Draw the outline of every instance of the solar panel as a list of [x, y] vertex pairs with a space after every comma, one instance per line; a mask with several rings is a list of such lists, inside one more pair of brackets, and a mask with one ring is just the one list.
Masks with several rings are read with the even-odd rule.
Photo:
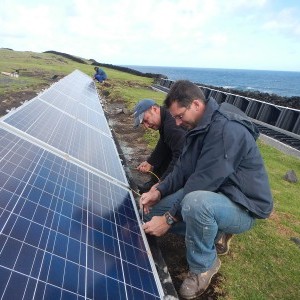
[[[99, 113], [104, 114], [104, 113], [100, 104], [99, 106], [99, 102], [92, 105], [87, 101], [80, 102], [75, 100], [68, 95], [65, 95], [61, 90], [51, 89], [44, 92], [44, 93], [39, 96], [40, 99], [45, 101], [50, 104], [51, 104], [60, 109], [70, 114], [76, 118], [101, 130], [105, 130], [105, 133], [110, 134], [110, 131], [107, 124], [103, 118]], [[79, 101], [85, 100], [83, 96]], [[102, 121], [100, 124], [97, 122]]]
[[[37, 97], [11, 114], [3, 118], [0, 123], [0, 291], [1, 299], [162, 299], [163, 292], [149, 249], [138, 215], [133, 196], [129, 189], [126, 177], [117, 173], [121, 164], [115, 147], [110, 146], [111, 137], [87, 123], [77, 120], [60, 108], [55, 108], [55, 104], [45, 102]], [[91, 89], [89, 77], [76, 70], [49, 89], [68, 85], [75, 81], [77, 85]], [[71, 151], [76, 145], [76, 140], [86, 144], [82, 153], [78, 150]], [[66, 126], [64, 132], [51, 126], [50, 118], [57, 126], [61, 122]], [[80, 133], [80, 138], [74, 140], [67, 135]], [[96, 145], [103, 148], [88, 152], [89, 148]], [[65, 137], [64, 141], [53, 136], [60, 133]], [[97, 151], [103, 157], [94, 163]], [[93, 144], [88, 139], [96, 139], [99, 143]], [[91, 90], [86, 95], [94, 95]], [[86, 84], [80, 83], [80, 77]], [[51, 134], [48, 136], [47, 125]], [[87, 139], [81, 138], [87, 134]], [[84, 94], [84, 90], [77, 93]], [[42, 132], [38, 132], [39, 125]]]
[[[117, 153], [115, 144], [111, 135], [104, 134], [103, 132], [91, 127], [77, 119], [38, 99], [34, 99], [34, 101], [25, 106], [23, 109], [4, 119], [4, 122], [16, 128], [21, 130], [31, 136], [52, 146], [66, 154], [75, 158], [125, 183], [126, 177], [122, 166], [119, 159], [117, 159]], [[105, 120], [104, 114], [101, 119]]]
[[[81, 107], [86, 107], [86, 95], [81, 91], [74, 95], [78, 96], [72, 100], [74, 108], [67, 111], [61, 109], [61, 106], [56, 106], [57, 103], [66, 103], [70, 100], [64, 98], [64, 94], [60, 93], [60, 99], [57, 95], [57, 92], [47, 92], [35, 98], [19, 110], [10, 115], [5, 116], [3, 121], [29, 135], [52, 146], [66, 154], [87, 164], [111, 176], [124, 183], [127, 182], [124, 170], [119, 159], [116, 159], [117, 153], [116, 147], [104, 115], [87, 108], [90, 113], [86, 114], [92, 116], [88, 122], [84, 122], [84, 111]], [[44, 94], [51, 94], [56, 95], [53, 99], [53, 103], [49, 104], [50, 99], [47, 97], [47, 102], [43, 101]], [[54, 85], [50, 90], [66, 90], [62, 88], [64, 81], [63, 79], [59, 84]], [[85, 89], [90, 90], [90, 84], [85, 84]], [[97, 121], [99, 126], [93, 124], [91, 120]], [[67, 80], [66, 85], [73, 81]], [[80, 85], [76, 83], [77, 90]], [[75, 72], [74, 77], [76, 78], [77, 73]], [[87, 95], [91, 94], [90, 91]]]

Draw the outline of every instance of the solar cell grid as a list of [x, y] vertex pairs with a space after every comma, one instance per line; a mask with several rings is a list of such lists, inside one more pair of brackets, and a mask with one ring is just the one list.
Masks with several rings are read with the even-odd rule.
[[0, 224], [1, 228], [0, 243], [0, 293], [3, 299], [13, 299], [17, 295], [23, 295], [25, 299], [160, 299], [160, 294], [149, 259], [130, 194], [127, 190], [81, 168], [35, 145], [16, 137], [10, 133], [0, 130], [0, 149], [1, 153], [0, 168], [1, 185], [0, 190]]
[[[65, 82], [64, 85], [57, 85], [52, 88], [45, 91], [39, 96], [39, 98], [49, 103], [54, 105], [63, 110], [73, 115], [75, 115], [72, 110], [79, 103], [84, 106], [99, 113], [104, 113], [102, 107], [99, 102], [99, 98], [95, 95], [91, 94], [88, 89], [84, 89], [77, 93], [73, 91], [73, 96], [69, 94], [64, 90], [64, 86], [66, 86]], [[90, 95], [92, 95], [92, 102]]]
[[[39, 100], [35, 99], [29, 103], [22, 109], [7, 117], [4, 121], [9, 124], [48, 144], [73, 157], [80, 160], [105, 173], [125, 183], [127, 181], [124, 171], [120, 162], [114, 141], [110, 136], [105, 135], [91, 127], [88, 126]], [[102, 118], [104, 123], [105, 117]]]
[[133, 196], [125, 187], [128, 183], [98, 97], [95, 86], [90, 77], [77, 70], [55, 84], [48, 90], [0, 120], [0, 291], [1, 299], [88, 299], [160, 299], [163, 294], [152, 259], [148, 257], [147, 243], [139, 222]]
[[111, 135], [111, 133], [109, 127], [105, 118], [94, 110], [88, 108], [80, 103], [77, 107], [77, 111], [75, 115], [78, 119], [90, 125], [95, 127], [96, 129], [100, 130], [109, 135]]
[[[21, 111], [20, 110], [16, 112], [12, 115], [10, 115], [5, 118], [7, 123], [19, 125], [18, 126], [19, 129], [26, 130], [25, 126], [29, 126], [35, 122], [35, 120], [42, 120], [46, 119], [44, 114], [52, 114], [48, 116], [52, 118], [47, 121], [51, 122], [53, 118], [57, 118], [61, 113], [65, 112], [72, 117], [72, 116], [80, 121], [81, 121], [108, 135], [111, 135], [105, 116], [89, 108], [82, 104], [66, 98], [62, 99], [54, 100], [48, 103], [55, 106], [48, 106], [45, 102], [40, 100], [42, 98], [36, 97], [29, 103], [23, 107]], [[20, 127], [22, 123], [24, 123], [24, 127]], [[43, 111], [44, 116], [39, 114]], [[66, 116], [62, 115], [63, 119]], [[58, 111], [56, 107], [59, 109]]]
[[64, 95], [58, 91], [58, 90], [53, 88], [46, 91], [38, 97], [48, 103], [53, 105], [58, 108], [74, 116], [75, 116], [77, 103], [71, 98], [67, 95]]
[[93, 109], [98, 110], [102, 110], [101, 105], [99, 105], [99, 99], [93, 82], [92, 82], [90, 77], [86, 77], [82, 75], [82, 73], [76, 71], [71, 74], [67, 76], [62, 80], [55, 84], [54, 88], [64, 95], [74, 99], [76, 99]]

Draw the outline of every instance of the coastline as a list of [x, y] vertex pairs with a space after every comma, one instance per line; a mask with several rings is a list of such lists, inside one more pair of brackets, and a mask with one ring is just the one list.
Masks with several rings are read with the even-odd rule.
[[[218, 86], [212, 85], [208, 85], [203, 83], [197, 82], [193, 82], [199, 85], [226, 92], [246, 97], [252, 98], [266, 102], [276, 105], [287, 107], [300, 110], [300, 96], [295, 96], [289, 97], [277, 95], [277, 94], [262, 92], [254, 90], [245, 91], [232, 88], [226, 88]], [[95, 65], [117, 70], [135, 75], [140, 76], [156, 79], [162, 78], [167, 79], [171, 79], [166, 75], [158, 73], [153, 73], [145, 72], [138, 71], [129, 67], [121, 66], [110, 64], [100, 63], [93, 59], [89, 59], [91, 65]], [[45, 51], [45, 52], [63, 56], [74, 61], [86, 64], [84, 60], [80, 59], [72, 55], [60, 52], [54, 51]]]
[[245, 97], [247, 97], [266, 102], [276, 105], [292, 108], [300, 110], [300, 97], [298, 96], [289, 97], [285, 97], [274, 94], [265, 93], [258, 91], [243, 91], [234, 89], [219, 87], [212, 86], [199, 83], [195, 83], [209, 88], [218, 90], [238, 95]]

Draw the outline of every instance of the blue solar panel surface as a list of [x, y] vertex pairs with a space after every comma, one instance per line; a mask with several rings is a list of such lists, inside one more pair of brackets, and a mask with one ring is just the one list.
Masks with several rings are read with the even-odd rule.
[[[11, 127], [5, 123], [0, 122], [0, 291], [1, 299], [161, 299], [162, 291], [152, 259], [148, 255], [149, 250], [142, 231], [132, 195], [124, 184], [119, 184], [117, 176], [115, 181], [96, 172], [91, 168], [82, 166], [57, 154], [38, 142], [25, 139], [23, 135], [18, 135], [19, 130], [30, 127]], [[57, 116], [68, 119], [68, 115], [61, 116], [58, 109], [56, 114], [49, 113], [54, 108], [40, 101], [33, 100], [41, 107], [39, 115], [43, 115], [44, 108], [50, 107], [48, 113], [44, 114], [44, 120]], [[33, 123], [37, 121], [27, 110], [31, 103], [16, 111], [21, 117], [21, 112], [24, 108], [26, 118], [18, 124], [27, 123], [27, 116]], [[83, 130], [82, 135], [87, 134], [91, 138], [98, 138], [89, 132], [96, 132], [101, 136], [109, 137], [91, 127], [84, 125], [90, 130]], [[110, 162], [110, 156], [98, 149], [100, 154], [105, 155], [108, 168], [112, 168], [116, 161]], [[87, 76], [77, 71], [72, 74], [76, 79]], [[70, 143], [68, 147], [72, 148], [74, 144]], [[69, 131], [66, 122], [67, 136]], [[113, 160], [117, 159], [117, 151]], [[69, 80], [72, 76], [65, 77]]]
[[[104, 113], [101, 106], [98, 100], [98, 105], [90, 105], [90, 103], [86, 101], [82, 103], [69, 96], [64, 94], [61, 90], [53, 89], [49, 89], [39, 96], [40, 99], [50, 104], [51, 104], [65, 112], [86, 123], [102, 131], [105, 133], [110, 135], [111, 133], [106, 121], [102, 116]], [[57, 88], [61, 87], [59, 84]], [[83, 98], [78, 98], [81, 100]]]
[[[119, 159], [116, 159], [116, 147], [113, 139], [111, 135], [107, 135], [100, 131], [83, 123], [71, 116], [66, 114], [59, 110], [38, 99], [35, 99], [21, 110], [20, 110], [5, 119], [5, 122], [50, 145], [79, 160], [125, 183], [126, 179], [123, 168]], [[106, 120], [103, 114], [103, 120]]]

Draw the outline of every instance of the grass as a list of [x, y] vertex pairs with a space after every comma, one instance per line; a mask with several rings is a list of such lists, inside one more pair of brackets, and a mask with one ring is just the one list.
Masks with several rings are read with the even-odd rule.
[[259, 141], [259, 145], [267, 170], [274, 199], [274, 211], [269, 219], [265, 220], [257, 220], [256, 226], [248, 232], [234, 237], [231, 249], [231, 255], [222, 258], [223, 265], [221, 271], [225, 279], [221, 288], [226, 291], [227, 296], [224, 299], [299, 299], [300, 295], [299, 287], [300, 277], [299, 267], [300, 265], [300, 249], [290, 238], [300, 236], [300, 228], [299, 183], [290, 183], [284, 180], [283, 177], [287, 171], [292, 169], [298, 174], [300, 174], [300, 160], [294, 157], [288, 156], [277, 150]]
[[[300, 248], [289, 239], [293, 237], [300, 237], [300, 221], [299, 182], [295, 184], [284, 181], [283, 177], [287, 171], [292, 169], [300, 175], [300, 160], [284, 154], [260, 141], [258, 143], [266, 166], [275, 203], [274, 212], [268, 220], [257, 220], [257, 224], [251, 231], [234, 237], [231, 249], [230, 255], [221, 258], [222, 262], [221, 274], [222, 278], [219, 288], [225, 296], [220, 299], [300, 299], [300, 292], [298, 288], [300, 280]], [[150, 90], [146, 87], [132, 88], [122, 84], [118, 87], [118, 93], [127, 103], [128, 107], [132, 108], [137, 100], [143, 98], [152, 98], [161, 104], [165, 95]], [[157, 139], [157, 132], [150, 131], [145, 134], [145, 138], [149, 144], [153, 148]]]
[[[110, 95], [107, 98], [111, 101], [125, 101], [127, 108], [132, 110], [138, 101], [144, 98], [150, 98], [154, 100], [159, 104], [162, 104], [164, 99], [164, 94], [156, 91], [150, 88], [152, 81], [151, 79], [134, 76], [128, 81], [128, 73], [126, 80], [118, 78], [111, 80], [110, 85], [112, 86], [102, 88], [102, 93], [106, 93]], [[152, 149], [155, 147], [158, 137], [158, 132], [148, 129], [150, 130], [145, 130], [145, 134], [144, 137], [147, 142], [149, 147]]]
[[[287, 171], [293, 169], [299, 178], [300, 174], [300, 160], [285, 154], [259, 141], [259, 145], [267, 170], [274, 199], [274, 212], [268, 220], [257, 220], [256, 226], [248, 232], [234, 237], [229, 255], [221, 258], [222, 264], [220, 271], [222, 280], [217, 288], [222, 291], [223, 299], [300, 299], [300, 291], [299, 287], [300, 277], [300, 247], [289, 239], [295, 237], [300, 237], [300, 205], [299, 192], [300, 183], [289, 183], [282, 178]], [[80, 64], [52, 54], [41, 54], [30, 52], [18, 52], [0, 49], [0, 71], [11, 71], [24, 68], [19, 79], [13, 81], [13, 84], [0, 84], [0, 96], [25, 89], [34, 89], [42, 86], [49, 82], [49, 77], [55, 75], [67, 75], [75, 69], [79, 69], [89, 75], [93, 75], [93, 66]], [[126, 101], [128, 109], [132, 109], [137, 101], [143, 98], [152, 98], [161, 104], [165, 95], [150, 89], [151, 79], [140, 77], [111, 69], [103, 68], [108, 73], [110, 87], [105, 87], [101, 92], [107, 92], [109, 101]], [[149, 131], [144, 134], [150, 147], [154, 147], [157, 137], [157, 132]]]

